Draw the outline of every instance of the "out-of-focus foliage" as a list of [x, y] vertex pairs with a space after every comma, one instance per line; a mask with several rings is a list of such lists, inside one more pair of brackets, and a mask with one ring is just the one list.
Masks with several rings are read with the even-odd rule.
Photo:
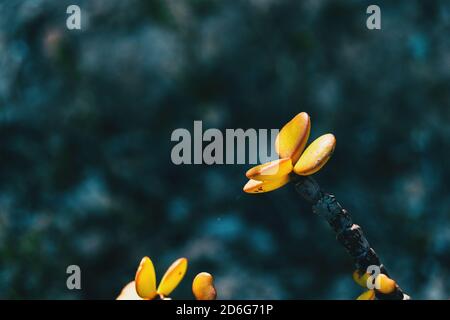
[[[134, 274], [136, 264], [147, 254], [155, 257], [157, 274], [161, 274], [176, 257], [187, 256], [192, 270], [207, 270], [214, 274], [219, 298], [353, 298], [361, 292], [351, 279], [352, 261], [337, 244], [325, 222], [318, 218], [290, 187], [256, 197], [242, 193], [247, 165], [175, 166], [170, 162], [171, 131], [180, 127], [192, 128], [193, 120], [204, 120], [204, 127], [231, 128], [278, 128], [301, 110], [310, 113], [312, 123], [311, 140], [324, 132], [333, 132], [339, 142], [332, 159], [316, 176], [325, 189], [333, 192], [361, 226], [398, 284], [415, 298], [449, 298], [450, 286], [450, 165], [450, 3], [446, 1], [378, 1], [382, 12], [382, 31], [370, 31], [365, 26], [367, 1], [304, 0], [187, 1], [171, 0], [92, 0], [86, 1], [20, 0], [0, 2], [0, 298], [114, 298]], [[69, 4], [81, 5], [83, 30], [66, 30], [66, 9]], [[66, 289], [66, 266], [77, 263], [82, 269], [82, 291]], [[178, 298], [191, 298], [192, 271], [187, 271], [186, 280], [177, 290]]]

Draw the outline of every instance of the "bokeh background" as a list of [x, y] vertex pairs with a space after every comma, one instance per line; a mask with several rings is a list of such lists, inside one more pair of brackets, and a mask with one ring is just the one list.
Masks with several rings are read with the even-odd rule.
[[[189, 260], [188, 275], [172, 297], [191, 299], [190, 282], [198, 271], [214, 273], [220, 299], [354, 299], [362, 290], [351, 280], [352, 260], [337, 243], [327, 223], [315, 215], [290, 186], [268, 194], [253, 196], [242, 193], [247, 165], [173, 165], [170, 158], [172, 130], [180, 127], [192, 130], [193, 120], [202, 120], [205, 128], [278, 128], [301, 110], [312, 115], [311, 138], [333, 131], [338, 141], [334, 156], [317, 177], [324, 189], [334, 193], [345, 208], [353, 214], [395, 279], [415, 299], [442, 299], [450, 297], [450, 1], [377, 1], [382, 13], [382, 30], [370, 31], [366, 27], [368, 1], [288, 0], [252, 0], [232, 1], [200, 0], [92, 0], [86, 1], [2, 0], [0, 6], [0, 298], [23, 299], [113, 299], [133, 276], [141, 257], [147, 255], [153, 258], [159, 278], [174, 259], [185, 255]], [[82, 269], [82, 291], [66, 289], [66, 266], [77, 263]], [[82, 9], [82, 31], [66, 29], [66, 7], [77, 3]]]

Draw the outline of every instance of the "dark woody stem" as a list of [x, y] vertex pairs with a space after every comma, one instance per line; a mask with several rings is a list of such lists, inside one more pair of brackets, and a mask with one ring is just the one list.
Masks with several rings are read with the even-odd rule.
[[[294, 184], [297, 192], [307, 201], [312, 205], [313, 212], [326, 219], [336, 234], [336, 237], [339, 243], [344, 246], [354, 261], [356, 269], [364, 273], [370, 265], [374, 265], [379, 266], [381, 273], [385, 274], [389, 277], [387, 270], [381, 262], [377, 254], [371, 246], [362, 231], [361, 227], [353, 223], [351, 216], [337, 201], [334, 195], [323, 192], [317, 182], [311, 176], [305, 177], [296, 175], [292, 175], [291, 180]], [[382, 300], [407, 300], [411, 298], [400, 289], [397, 284], [395, 290], [389, 294], [384, 294], [376, 290], [376, 298]]]

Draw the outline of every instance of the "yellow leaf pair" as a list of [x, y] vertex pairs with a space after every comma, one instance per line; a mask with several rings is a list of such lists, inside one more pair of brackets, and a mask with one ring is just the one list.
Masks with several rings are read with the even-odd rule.
[[169, 296], [172, 291], [176, 288], [183, 278], [186, 272], [188, 262], [186, 258], [177, 259], [168, 269], [161, 280], [157, 289], [156, 286], [156, 281], [155, 270], [152, 262], [149, 257], [144, 257], [141, 261], [135, 276], [136, 290], [139, 296], [145, 299], [153, 299], [158, 295], [162, 298]]
[[186, 272], [188, 262], [186, 258], [181, 258], [175, 261], [168, 269], [161, 280], [157, 289], [156, 284], [156, 278], [154, 266], [150, 258], [145, 256], [141, 261], [136, 273], [135, 280], [126, 285], [119, 296], [118, 295], [117, 300], [151, 300], [158, 296], [163, 299], [169, 296], [182, 280]]
[[[375, 300], [375, 291], [377, 291], [383, 294], [389, 294], [393, 292], [396, 288], [396, 282], [388, 277], [387, 275], [380, 273], [375, 280], [375, 289], [372, 289], [365, 292], [358, 297], [357, 300]], [[370, 275], [369, 273], [360, 273], [357, 269], [353, 274], [353, 278], [356, 283], [365, 288], [367, 288], [367, 281]]]
[[259, 193], [268, 192], [280, 188], [289, 182], [289, 175], [293, 170], [296, 174], [304, 176], [314, 174], [324, 166], [331, 156], [335, 148], [336, 140], [333, 134], [325, 134], [315, 140], [304, 150], [309, 137], [311, 125], [309, 115], [303, 111], [297, 115], [281, 129], [275, 141], [275, 149], [280, 159], [256, 166], [247, 171], [246, 176], [250, 179], [244, 187], [243, 190], [248, 193]]
[[[144, 257], [141, 261], [136, 273], [135, 280], [127, 284], [123, 289], [116, 300], [152, 300], [158, 296], [162, 299], [166, 299], [180, 283], [186, 273], [188, 262], [186, 258], [181, 258], [175, 261], [168, 269], [162, 278], [158, 287], [156, 287], [156, 277], [153, 263], [149, 257]], [[209, 273], [203, 272], [197, 275], [194, 280], [192, 286], [192, 290], [197, 300], [214, 300], [216, 297], [216, 290], [214, 286], [214, 279]]]

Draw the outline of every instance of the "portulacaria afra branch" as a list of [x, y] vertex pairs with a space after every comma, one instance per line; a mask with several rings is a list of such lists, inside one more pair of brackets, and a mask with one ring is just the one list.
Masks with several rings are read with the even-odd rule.
[[[336, 237], [339, 243], [344, 246], [347, 251], [353, 259], [357, 270], [366, 271], [369, 266], [378, 266], [381, 273], [385, 274], [386, 276], [390, 277], [386, 269], [374, 249], [371, 247], [360, 226], [353, 223], [351, 216], [337, 201], [334, 195], [323, 192], [317, 182], [310, 176], [305, 177], [296, 175], [292, 175], [291, 180], [294, 184], [297, 192], [308, 202], [312, 205], [313, 212], [326, 219], [336, 234]], [[400, 287], [396, 284], [394, 291], [388, 294], [384, 294], [376, 290], [376, 298], [382, 300], [407, 300], [411, 298], [404, 293]]]

